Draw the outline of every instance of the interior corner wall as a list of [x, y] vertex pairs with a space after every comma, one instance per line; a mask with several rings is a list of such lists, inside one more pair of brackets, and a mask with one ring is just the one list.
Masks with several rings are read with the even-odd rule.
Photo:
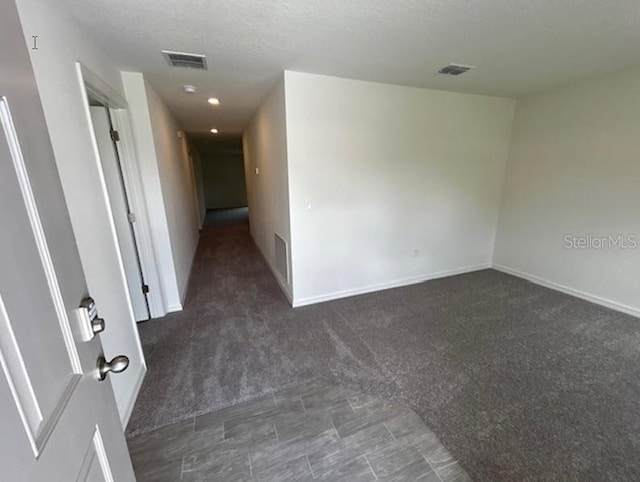
[[126, 353], [130, 361], [129, 369], [111, 380], [121, 419], [125, 422], [133, 406], [143, 377], [146, 370], [131, 306], [122, 262], [111, 215], [101, 166], [94, 147], [93, 134], [87, 117], [86, 106], [76, 68], [76, 62], [80, 61], [112, 89], [124, 96], [119, 71], [107, 56], [73, 20], [52, 2], [41, 0], [17, 0], [17, 5], [27, 45], [32, 45], [31, 35], [37, 34], [39, 38], [38, 50], [29, 50], [46, 122], [90, 295], [95, 299], [100, 314], [112, 328], [100, 335], [107, 358]]
[[[290, 229], [288, 171], [284, 81], [281, 80], [262, 104], [242, 136], [251, 234], [256, 244], [262, 253], [288, 299], [293, 300], [293, 289], [291, 281], [291, 233]], [[277, 233], [287, 244], [286, 259], [288, 267], [284, 276], [277, 267], [275, 237]]]
[[285, 78], [293, 278], [294, 306], [302, 305], [489, 267], [491, 262], [515, 102], [508, 99], [404, 87], [286, 71]]
[[640, 227], [638, 212], [640, 208], [640, 68], [610, 74], [561, 89], [522, 98], [518, 101], [512, 142], [494, 256], [495, 267], [640, 317]]
[[149, 83], [145, 82], [149, 111], [166, 215], [180, 300], [180, 304], [168, 307], [170, 312], [181, 308], [184, 301], [199, 237], [199, 226], [197, 200], [197, 191], [193, 169], [189, 155], [186, 137], [180, 126], [157, 93]]

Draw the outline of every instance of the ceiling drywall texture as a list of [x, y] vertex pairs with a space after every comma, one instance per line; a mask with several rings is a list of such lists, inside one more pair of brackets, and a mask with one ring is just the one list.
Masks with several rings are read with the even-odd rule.
[[[144, 73], [188, 133], [205, 132], [214, 125], [224, 134], [240, 134], [264, 96], [285, 69], [412, 86], [503, 96], [516, 96], [573, 82], [584, 77], [640, 63], [640, 0], [292, 0], [59, 0], [121, 68]], [[164, 49], [206, 54], [209, 71], [169, 68], [159, 51]], [[450, 62], [474, 65], [478, 68], [460, 77], [438, 76], [437, 69]], [[198, 86], [198, 93], [189, 97], [181, 91], [183, 83]], [[214, 109], [203, 101], [209, 96], [218, 96], [223, 104]]]

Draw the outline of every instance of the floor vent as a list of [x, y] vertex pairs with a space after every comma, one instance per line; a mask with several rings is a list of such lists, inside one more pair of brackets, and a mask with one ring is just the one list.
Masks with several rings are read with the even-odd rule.
[[285, 240], [276, 233], [274, 236], [275, 248], [275, 260], [276, 268], [282, 276], [285, 281], [289, 284], [288, 267], [287, 244]]
[[445, 75], [456, 76], [460, 75], [474, 68], [473, 66], [468, 66], [457, 64], [450, 64], [438, 70], [438, 73]]
[[182, 67], [193, 68], [203, 70], [207, 70], [206, 55], [170, 51], [164, 50], [161, 52], [171, 67]]

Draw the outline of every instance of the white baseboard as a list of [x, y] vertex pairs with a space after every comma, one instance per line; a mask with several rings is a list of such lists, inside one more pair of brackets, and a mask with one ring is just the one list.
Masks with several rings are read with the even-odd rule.
[[525, 279], [539, 285], [588, 301], [632, 316], [640, 318], [640, 310], [630, 306], [614, 301], [589, 293], [576, 289], [539, 277], [535, 275], [495, 263], [490, 267], [498, 271], [521, 278]]
[[490, 263], [482, 263], [484, 264], [470, 266], [426, 274], [414, 277], [405, 278], [360, 288], [345, 290], [322, 295], [293, 300], [293, 307], [299, 307], [339, 299], [383, 290], [411, 285], [440, 278], [473, 272], [491, 267]]
[[122, 422], [123, 429], [126, 429], [132, 413], [140, 391], [142, 386], [147, 369], [145, 364], [141, 362], [139, 371], [134, 386], [133, 394], [129, 403], [123, 415]]
[[183, 310], [183, 307], [181, 303], [177, 303], [169, 305], [166, 307], [167, 313], [177, 312]]

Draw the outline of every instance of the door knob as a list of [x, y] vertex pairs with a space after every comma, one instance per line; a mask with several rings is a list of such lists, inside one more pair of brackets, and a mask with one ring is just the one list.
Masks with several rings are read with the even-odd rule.
[[102, 355], [98, 360], [97, 368], [98, 374], [98, 380], [101, 381], [105, 380], [107, 375], [109, 372], [118, 373], [122, 372], [128, 368], [129, 364], [129, 360], [127, 356], [121, 355], [114, 357], [109, 363]]

